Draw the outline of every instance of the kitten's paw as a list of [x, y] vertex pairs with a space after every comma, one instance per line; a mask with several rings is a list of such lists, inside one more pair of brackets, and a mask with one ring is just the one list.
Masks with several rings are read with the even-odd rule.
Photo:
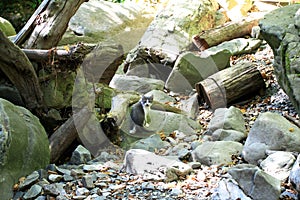
[[147, 123], [146, 122], [145, 127], [149, 127], [150, 125], [151, 124]]

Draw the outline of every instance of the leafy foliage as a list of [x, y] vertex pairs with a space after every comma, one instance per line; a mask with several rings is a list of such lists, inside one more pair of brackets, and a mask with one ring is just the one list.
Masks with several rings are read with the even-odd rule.
[[16, 30], [17, 31], [19, 31], [24, 25], [34, 12], [39, 5], [40, 5], [43, 0], [1, 0], [0, 3], [0, 9], [1, 17], [2, 17], [8, 20], [12, 23]]

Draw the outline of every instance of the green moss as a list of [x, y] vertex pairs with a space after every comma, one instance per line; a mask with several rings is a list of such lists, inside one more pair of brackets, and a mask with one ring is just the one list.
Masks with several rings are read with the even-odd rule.
[[39, 121], [40, 120], [24, 108], [16, 106], [6, 100], [0, 99], [0, 110], [1, 114], [0, 123], [2, 126], [2, 130], [10, 139], [4, 152], [1, 152], [2, 155], [8, 155], [0, 167], [0, 187], [2, 191], [7, 191], [7, 194], [1, 194], [1, 198], [6, 199], [10, 198], [12, 185], [17, 182], [19, 177], [25, 176], [37, 169], [45, 168], [50, 162], [50, 157], [49, 142], [45, 130]]
[[16, 35], [16, 31], [15, 30], [11, 23], [5, 19], [0, 17], [0, 28], [3, 33], [7, 36], [11, 36]]

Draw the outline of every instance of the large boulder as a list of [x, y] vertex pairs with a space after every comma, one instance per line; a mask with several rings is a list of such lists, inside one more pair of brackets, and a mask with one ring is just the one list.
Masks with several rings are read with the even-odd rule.
[[22, 107], [16, 106], [9, 102], [3, 99], [0, 99], [0, 126], [1, 130], [0, 135], [0, 192], [1, 199], [9, 199], [12, 195], [12, 185], [17, 182], [19, 178], [28, 174], [35, 170], [43, 168], [50, 162], [50, 153], [47, 135], [43, 127], [40, 123], [37, 117], [36, 117], [26, 109]]
[[212, 118], [209, 124], [208, 125], [208, 129], [204, 134], [203, 139], [205, 140], [220, 141], [220, 140], [227, 141], [237, 141], [237, 142], [241, 141], [246, 138], [247, 132], [246, 134], [245, 120], [244, 120], [242, 112], [237, 108], [233, 106], [232, 106], [228, 108], [220, 108], [216, 109]]
[[229, 61], [231, 54], [228, 50], [222, 50], [217, 52], [207, 53], [204, 51], [200, 56], [192, 52], [185, 52], [179, 56], [175, 63], [174, 67], [167, 80], [166, 81], [166, 88], [170, 89], [171, 91], [181, 93], [185, 93], [190, 94], [195, 84], [203, 80], [209, 76], [225, 68], [229, 65]]
[[261, 29], [261, 33], [264, 38], [270, 45], [274, 53], [274, 71], [280, 85], [288, 95], [292, 103], [299, 114], [300, 114], [300, 75], [299, 77], [300, 69], [300, 60], [299, 56], [300, 50], [300, 39], [299, 35], [300, 21], [300, 4], [292, 4], [292, 5], [283, 7], [275, 10], [266, 15], [264, 19], [260, 21], [259, 25]]
[[60, 42], [61, 45], [68, 44], [73, 44], [78, 42], [97, 43], [105, 41], [114, 41], [119, 44], [122, 44], [125, 51], [128, 51], [135, 46], [152, 20], [155, 13], [147, 12], [144, 6], [129, 2], [120, 4], [101, 0], [90, 0], [82, 4], [74, 16], [70, 20], [68, 29]]
[[129, 149], [126, 153], [124, 160], [122, 169], [131, 174], [138, 175], [143, 175], [144, 179], [164, 180], [168, 182], [171, 181], [178, 180], [179, 176], [183, 176], [187, 175], [193, 171], [191, 167], [187, 164], [183, 163], [179, 161], [169, 159], [165, 157], [157, 155], [151, 152], [145, 150], [139, 149]]
[[249, 133], [244, 146], [243, 153], [242, 153], [245, 160], [250, 163], [257, 165], [260, 160], [266, 158], [266, 150], [291, 151], [300, 152], [300, 129], [296, 126], [280, 115], [276, 113], [267, 112], [259, 115], [259, 116], [252, 127]]
[[245, 193], [245, 194], [249, 196], [254, 200], [260, 200], [264, 199], [273, 200], [278, 200], [280, 195], [280, 188], [281, 182], [277, 179], [266, 173], [257, 167], [253, 165], [247, 164], [241, 164], [231, 168], [228, 172], [239, 185]]
[[205, 142], [199, 145], [192, 153], [193, 161], [198, 162], [199, 162], [204, 165], [208, 166], [213, 165], [223, 165], [221, 164], [227, 165], [231, 163], [232, 163], [232, 156], [235, 156], [240, 154], [244, 146], [240, 143], [232, 141], [215, 141], [213, 142]]
[[[203, 30], [211, 29], [213, 25], [224, 24], [224, 15], [220, 12], [218, 12], [219, 6], [216, 1], [204, 0], [199, 1], [191, 0], [182, 1], [174, 0], [169, 0], [166, 7], [158, 13], [140, 40], [139, 45], [134, 49], [128, 53], [126, 61], [127, 65], [126, 69], [128, 69], [127, 74], [140, 76], [140, 72], [149, 72], [141, 74], [143, 77], [154, 76], [164, 81], [165, 81], [169, 74], [178, 55], [186, 50], [191, 49], [191, 39], [193, 35], [197, 34]], [[164, 73], [157, 73], [158, 70]], [[133, 69], [138, 68], [138, 71]]]

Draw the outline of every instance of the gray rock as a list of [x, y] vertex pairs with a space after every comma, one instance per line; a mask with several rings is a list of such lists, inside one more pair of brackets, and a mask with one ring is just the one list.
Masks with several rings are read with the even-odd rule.
[[91, 153], [85, 148], [81, 145], [78, 145], [78, 146], [74, 151], [72, 154], [70, 161], [73, 164], [84, 164], [91, 160]]
[[[150, 56], [146, 57], [135, 54], [134, 58], [130, 60], [129, 68], [133, 70], [136, 66], [145, 65], [144, 71], [147, 71], [147, 65], [144, 63], [158, 64], [169, 69], [172, 66], [180, 52], [182, 52], [189, 48], [190, 44], [190, 39], [193, 35], [198, 34], [199, 30], [204, 30], [211, 28], [211, 24], [216, 24], [218, 5], [214, 2], [206, 0], [200, 3], [192, 0], [188, 0], [186, 1], [169, 1], [166, 7], [156, 15], [155, 19], [152, 22], [139, 42], [138, 48], [148, 47], [150, 51], [154, 50], [161, 51], [167, 56], [162, 60], [160, 59], [160, 55], [156, 57], [151, 56], [149, 51]], [[131, 53], [127, 54], [132, 57]], [[190, 20], [184, 20], [188, 18]]]
[[172, 188], [170, 192], [170, 196], [172, 197], [176, 197], [183, 193], [183, 191], [179, 188]]
[[65, 195], [66, 193], [65, 189], [64, 188], [64, 184], [62, 183], [52, 183], [54, 184], [43, 185], [43, 190], [45, 195], [48, 195], [57, 196], [61, 194], [61, 195]]
[[291, 102], [294, 106], [298, 113], [300, 113], [300, 91], [299, 87], [300, 83], [299, 72], [299, 61], [300, 63], [299, 52], [300, 47], [299, 44], [300, 39], [299, 36], [299, 12], [296, 12], [299, 10], [300, 6], [299, 4], [292, 4], [273, 11], [265, 15], [264, 19], [260, 20], [259, 25], [261, 29], [261, 33], [263, 37], [268, 43], [271, 47], [273, 51], [274, 55], [274, 72], [280, 85], [288, 95]]
[[174, 92], [188, 94], [191, 92], [195, 84], [203, 80], [209, 76], [227, 67], [229, 63], [229, 59], [232, 54], [227, 50], [223, 50], [225, 51], [216, 52], [208, 54], [204, 51], [202, 55], [197, 55], [191, 52], [186, 52], [180, 55], [175, 64], [172, 71], [169, 76], [166, 82], [166, 88], [167, 88]]
[[186, 100], [182, 100], [180, 105], [179, 108], [186, 113], [187, 113], [187, 116], [192, 119], [195, 119], [199, 111], [199, 109], [198, 94], [196, 93], [190, 97]]
[[32, 172], [30, 175], [29, 174], [26, 178], [19, 186], [19, 190], [23, 190], [30, 187], [31, 186], [38, 181], [39, 177], [39, 173], [36, 171]]
[[71, 175], [65, 174], [63, 175], [63, 179], [65, 182], [69, 182], [74, 180], [74, 179]]
[[[177, 180], [179, 175], [185, 175], [189, 174], [192, 170], [190, 166], [181, 162], [173, 160], [160, 156], [148, 151], [139, 149], [129, 149], [126, 153], [124, 160], [122, 169], [131, 174], [148, 176], [157, 180], [163, 180], [170, 181]], [[162, 170], [167, 173], [161, 173]]]
[[155, 188], [154, 184], [153, 184], [150, 182], [143, 182], [141, 186], [142, 190], [154, 190]]
[[107, 41], [114, 41], [119, 43], [128, 51], [136, 45], [153, 18], [153, 14], [145, 12], [147, 10], [144, 6], [133, 3], [119, 4], [107, 1], [91, 0], [82, 4], [75, 14], [70, 20], [68, 29], [60, 42], [60, 45], [74, 44], [79, 42], [96, 43]]
[[294, 188], [298, 191], [299, 194], [300, 190], [300, 155], [298, 155], [297, 159], [294, 164], [291, 171], [289, 176], [289, 180]]
[[168, 142], [162, 141], [159, 135], [158, 134], [154, 134], [144, 139], [139, 140], [135, 142], [131, 145], [131, 148], [136, 149], [141, 149], [146, 150], [151, 152], [155, 152], [155, 150], [165, 148], [170, 146], [170, 144]]
[[264, 172], [257, 167], [253, 165], [247, 164], [241, 164], [234, 167], [230, 168], [228, 172], [243, 190], [245, 194], [249, 196], [254, 200], [260, 200], [264, 199], [273, 200], [278, 200], [280, 195], [280, 186], [281, 182], [277, 179], [270, 175]]
[[232, 162], [232, 155], [238, 155], [242, 152], [243, 146], [241, 143], [230, 141], [216, 141], [214, 142], [205, 142], [201, 144], [194, 150], [192, 152], [193, 161], [199, 162], [204, 165], [210, 166], [211, 165], [215, 165], [228, 164]]
[[88, 189], [92, 189], [95, 188], [94, 181], [93, 182], [93, 177], [90, 175], [85, 175], [82, 179], [83, 186]]
[[54, 174], [50, 174], [48, 177], [49, 181], [54, 182], [60, 182], [58, 181], [62, 180], [63, 176], [62, 175]]
[[1, 194], [1, 198], [6, 199], [12, 198], [12, 186], [17, 182], [20, 177], [28, 175], [34, 171], [45, 167], [49, 162], [50, 158], [49, 141], [46, 133], [38, 118], [36, 117], [26, 109], [21, 107], [15, 106], [11, 103], [3, 99], [0, 99], [0, 153], [0, 187], [2, 191], [7, 191], [3, 194]]
[[294, 163], [296, 159], [294, 155], [290, 152], [288, 152], [278, 151], [271, 154], [265, 159], [260, 163], [260, 166], [264, 171], [265, 172], [274, 177], [284, 182], [289, 176], [291, 170]]
[[126, 118], [120, 128], [121, 132], [124, 136], [124, 138], [122, 142], [122, 146], [128, 148], [131, 144], [139, 139], [148, 137], [153, 134], [158, 133], [163, 133], [167, 135], [175, 131], [182, 132], [187, 136], [194, 135], [203, 128], [201, 126], [197, 121], [193, 120], [182, 114], [178, 114], [170, 112], [166, 112], [157, 110], [150, 110], [150, 115], [151, 121], [148, 128], [142, 127], [138, 127], [137, 131], [134, 135], [129, 133], [129, 119], [130, 121], [129, 112], [126, 117]]
[[205, 132], [203, 139], [205, 140], [212, 141], [233, 141], [240, 142], [246, 138], [246, 134], [247, 133], [234, 130], [230, 130], [218, 129], [211, 133], [210, 131]]
[[164, 82], [160, 80], [148, 78], [143, 78], [135, 76], [131, 76], [121, 75], [116, 74], [111, 81], [109, 85], [110, 87], [123, 91], [134, 91], [144, 94], [152, 90], [163, 90], [164, 86]]
[[242, 112], [237, 108], [233, 106], [228, 107], [230, 108], [219, 108], [215, 110], [212, 118], [209, 124], [208, 125], [208, 130], [211, 132], [213, 132], [218, 129], [231, 130], [240, 131], [238, 132], [246, 133], [245, 120], [244, 120]]
[[25, 199], [33, 199], [39, 195], [39, 193], [40, 195], [42, 191], [42, 187], [40, 185], [34, 184], [36, 185], [31, 186], [31, 188], [27, 191], [23, 197]]
[[176, 101], [175, 99], [164, 92], [160, 90], [153, 90], [145, 94], [148, 96], [153, 95], [153, 98], [154, 100], [164, 104], [165, 103], [175, 103]]
[[83, 165], [83, 170], [88, 172], [95, 171], [100, 171], [98, 170], [104, 167], [104, 165], [100, 163], [95, 163], [93, 164], [87, 164]]
[[222, 179], [219, 183], [217, 188], [216, 189], [213, 193], [211, 197], [212, 200], [231, 200], [235, 199], [244, 200], [251, 200], [251, 198], [249, 197], [243, 192], [235, 181], [231, 179]]
[[261, 113], [250, 130], [244, 146], [243, 152], [242, 154], [245, 160], [252, 164], [257, 165], [260, 160], [266, 158], [266, 150], [288, 151], [293, 152], [293, 151], [300, 152], [300, 143], [299, 145], [300, 137], [300, 129], [296, 126], [280, 115], [275, 113], [267, 112], [265, 113]]

